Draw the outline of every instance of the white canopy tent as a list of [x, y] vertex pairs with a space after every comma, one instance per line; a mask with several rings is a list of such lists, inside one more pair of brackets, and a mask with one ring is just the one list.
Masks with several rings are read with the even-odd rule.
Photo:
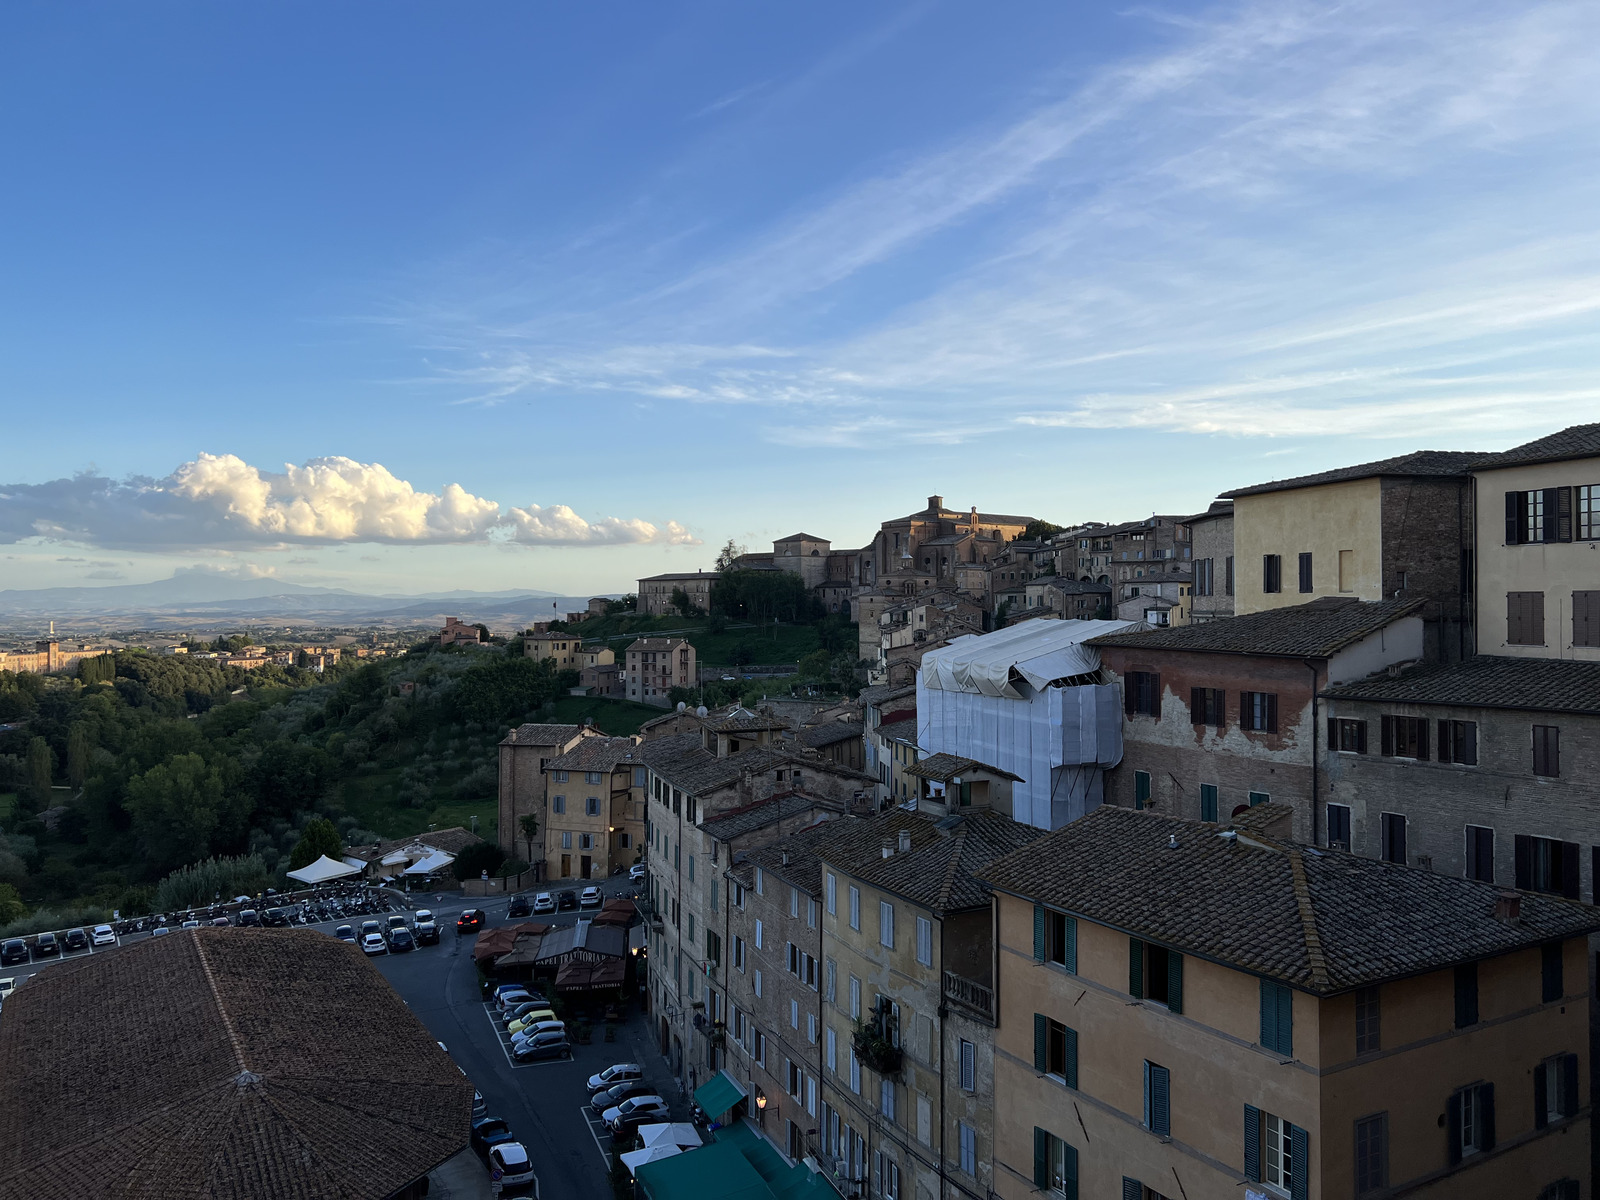
[[288, 877], [310, 885], [320, 884], [331, 880], [359, 874], [359, 869], [324, 855], [302, 869], [287, 872]]
[[455, 860], [455, 856], [449, 854], [442, 851], [436, 851], [406, 868], [404, 874], [408, 876], [420, 876], [429, 875], [448, 868]]
[[638, 1133], [643, 1146], [647, 1148], [658, 1146], [672, 1145], [680, 1149], [691, 1149], [703, 1145], [703, 1139], [694, 1125], [690, 1123], [676, 1122], [650, 1124], [639, 1126]]
[[683, 1153], [678, 1146], [670, 1144], [660, 1144], [628, 1152], [621, 1155], [622, 1162], [631, 1172], [636, 1174], [639, 1168], [649, 1163]]

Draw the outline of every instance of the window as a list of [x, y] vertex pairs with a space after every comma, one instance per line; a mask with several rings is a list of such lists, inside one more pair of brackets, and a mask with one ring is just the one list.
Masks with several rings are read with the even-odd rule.
[[733, 966], [742, 973], [746, 970], [746, 945], [743, 939], [736, 936], [733, 942]]
[[1355, 1189], [1358, 1198], [1388, 1188], [1388, 1124], [1387, 1113], [1381, 1113], [1355, 1121]]
[[1309, 1180], [1308, 1164], [1309, 1150], [1307, 1132], [1277, 1116], [1247, 1105], [1245, 1109], [1245, 1175], [1251, 1180], [1264, 1183], [1297, 1198], [1307, 1195]]
[[797, 946], [791, 942], [786, 942], [787, 969], [791, 974], [799, 976], [800, 972], [799, 958], [800, 954]]
[[585, 815], [590, 816], [595, 816], [599, 815], [600, 809], [600, 800], [596, 797], [588, 797], [585, 801]]
[[791, 886], [789, 889], [789, 916], [793, 919], [797, 919], [799, 915], [799, 894], [797, 889]]
[[1152, 1063], [1147, 1060], [1144, 1064], [1144, 1104], [1143, 1119], [1145, 1127], [1158, 1136], [1170, 1137], [1170, 1071], [1166, 1068]]
[[760, 918], [755, 921], [754, 933], [755, 935], [754, 939], [756, 948], [760, 949], [764, 949], [764, 924]]
[[632, 848], [632, 839], [631, 834], [624, 832], [618, 835], [618, 844], [620, 849], [628, 850]]
[[719, 892], [718, 881], [715, 877], [710, 880], [710, 888], [709, 895], [711, 912], [715, 913], [719, 912], [718, 894]]
[[[1572, 594], [1572, 607], [1573, 617], [1572, 642], [1573, 646], [1600, 647], [1600, 591], [1590, 590], [1585, 591], [1575, 590]], [[1596, 493], [1596, 526], [1593, 536], [1600, 541], [1600, 485], [1593, 489]]]
[[831, 873], [825, 873], [825, 897], [826, 909], [829, 915], [836, 915], [836, 902], [837, 880], [835, 875]]
[[764, 895], [764, 870], [758, 866], [755, 871], [755, 890], [758, 895]]
[[1572, 487], [1560, 487], [1505, 493], [1506, 544], [1510, 545], [1552, 542], [1567, 542], [1572, 540]]
[[1311, 552], [1301, 552], [1298, 556], [1298, 590], [1302, 593], [1311, 593], [1313, 589], [1313, 556]]
[[1515, 887], [1577, 899], [1579, 895], [1579, 846], [1575, 843], [1525, 835], [1514, 835]]
[[900, 1180], [900, 1171], [897, 1163], [880, 1151], [877, 1156], [879, 1163], [879, 1189], [882, 1200], [899, 1200]]
[[1480, 1018], [1479, 1007], [1479, 991], [1477, 963], [1459, 964], [1454, 971], [1454, 1024], [1457, 1029], [1465, 1028], [1478, 1023]]
[[1439, 762], [1473, 766], [1477, 765], [1477, 734], [1475, 722], [1440, 719], [1437, 723]]
[[1533, 775], [1545, 777], [1558, 777], [1560, 773], [1559, 766], [1559, 726], [1535, 725], [1532, 729], [1533, 763]]
[[1541, 947], [1541, 999], [1545, 1004], [1561, 1000], [1565, 994], [1564, 979], [1563, 947], [1560, 942], [1551, 942]]
[[[754, 1061], [765, 1069], [767, 1062], [767, 1039], [765, 1034], [756, 1029], [754, 1033], [754, 1048], [752, 1054]], [[757, 994], [759, 995], [759, 988]]]
[[892, 1122], [896, 1120], [896, 1088], [893, 1080], [885, 1078], [880, 1080], [879, 1111], [887, 1119]]
[[975, 1043], [962, 1039], [959, 1043], [959, 1077], [961, 1090], [968, 1092], [975, 1092]]
[[1078, 1088], [1078, 1035], [1076, 1031], [1045, 1015], [1036, 1013], [1034, 1017], [1034, 1066], [1038, 1072], [1058, 1078], [1069, 1087]]
[[569, 830], [561, 833], [561, 848], [570, 850], [572, 847], [572, 834]]
[[812, 1044], [816, 1044], [818, 1037], [818, 1019], [815, 1013], [807, 1013], [807, 1033], [808, 1041]]
[[594, 845], [594, 835], [586, 833], [580, 835], [579, 844], [579, 849], [593, 849]]
[[1225, 722], [1225, 690], [1210, 688], [1191, 688], [1191, 724], [1221, 727]]
[[1200, 784], [1200, 820], [1210, 822], [1216, 822], [1219, 818], [1218, 812], [1219, 806], [1219, 789], [1217, 785], [1211, 784]]
[[1068, 1200], [1078, 1200], [1078, 1157], [1076, 1149], [1043, 1129], [1034, 1127], [1034, 1183], [1037, 1188], [1049, 1191]]
[[1034, 956], [1037, 961], [1055, 963], [1074, 973], [1077, 969], [1077, 927], [1075, 918], [1036, 905], [1034, 909]]
[[1600, 540], [1600, 485], [1587, 485], [1577, 487], [1577, 507], [1578, 527], [1577, 536], [1579, 540]]
[[1193, 594], [1199, 596], [1214, 596], [1214, 560], [1210, 558], [1194, 560], [1194, 583]]
[[879, 936], [880, 944], [888, 948], [894, 948], [894, 910], [891, 903], [884, 901], [880, 901]]
[[552, 799], [552, 811], [557, 814], [565, 814], [565, 799], [564, 795], [555, 795]]
[[825, 999], [832, 1004], [836, 999], [836, 962], [830, 958], [825, 963]]
[[1466, 878], [1493, 883], [1495, 878], [1494, 861], [1494, 829], [1470, 824], [1466, 828]]
[[1328, 718], [1328, 746], [1330, 750], [1362, 754], [1367, 753], [1367, 725], [1366, 720], [1338, 718]]
[[1326, 812], [1327, 820], [1327, 835], [1329, 847], [1349, 851], [1351, 847], [1351, 811], [1348, 805], [1328, 804]]
[[568, 772], [561, 770], [553, 771], [554, 781], [564, 783], [569, 781]]
[[734, 907], [743, 910], [745, 903], [745, 889], [742, 884], [736, 881], [730, 881], [729, 885], [730, 893], [730, 901]]
[[1286, 1058], [1293, 1058], [1293, 994], [1291, 989], [1285, 985], [1265, 979], [1260, 979], [1260, 1045]]
[[1241, 727], [1248, 731], [1274, 733], [1278, 732], [1277, 695], [1273, 693], [1249, 692], [1240, 692], [1240, 719]]
[[1567, 1178], [1548, 1185], [1538, 1194], [1538, 1200], [1579, 1200], [1580, 1194], [1580, 1185], [1576, 1179]]
[[1399, 757], [1427, 761], [1429, 757], [1429, 722], [1425, 719], [1385, 714], [1381, 717], [1382, 740], [1382, 754], [1387, 757]]
[[1182, 1013], [1182, 972], [1183, 956], [1179, 953], [1130, 937], [1130, 993], [1137, 998], [1151, 999], [1166, 1004], [1172, 1012]]
[[857, 1095], [861, 1095], [861, 1076], [860, 1061], [852, 1047], [849, 1053], [849, 1084], [851, 1091]]
[[790, 1019], [791, 1029], [799, 1030], [799, 1005], [797, 1000], [791, 998], [790, 1003]]
[[758, 998], [763, 996], [763, 986], [762, 971], [758, 968], [753, 971], [753, 991]]
[[849, 889], [849, 924], [851, 929], [859, 931], [861, 927], [860, 922], [860, 893], [858, 888], [852, 885]]
[[1355, 997], [1355, 1041], [1357, 1054], [1372, 1053], [1381, 1050], [1381, 1020], [1380, 989], [1377, 985], [1356, 990]]
[[932, 933], [931, 922], [927, 919], [919, 916], [916, 920], [917, 938], [916, 954], [918, 963], [932, 967]]
[[1489, 1151], [1495, 1145], [1493, 1083], [1479, 1083], [1460, 1089], [1449, 1098], [1447, 1116], [1448, 1147], [1450, 1164], [1454, 1165], [1472, 1154]]
[[1147, 806], [1150, 800], [1151, 792], [1151, 774], [1146, 771], [1134, 771], [1134, 800], [1136, 809], [1141, 810]]
[[861, 981], [852, 975], [849, 979], [849, 1009], [852, 1020], [859, 1020], [861, 1016]]
[[1406, 828], [1407, 822], [1404, 815], [1384, 812], [1381, 816], [1381, 858], [1388, 863], [1405, 864], [1407, 860]]
[[1147, 715], [1158, 718], [1160, 714], [1161, 694], [1160, 677], [1158, 673], [1143, 671], [1129, 671], [1124, 684], [1124, 700], [1125, 712], [1129, 715]]
[[828, 1070], [837, 1073], [837, 1038], [836, 1031], [830, 1027], [824, 1030], [824, 1046], [825, 1062]]
[[1575, 1115], [1580, 1107], [1577, 1072], [1578, 1064], [1576, 1055], [1564, 1054], [1547, 1059], [1534, 1068], [1535, 1128], [1542, 1129], [1556, 1121]]
[[976, 1137], [974, 1128], [962, 1122], [958, 1122], [959, 1154], [959, 1169], [970, 1176], [976, 1174]]
[[1545, 644], [1544, 615], [1544, 593], [1540, 591], [1507, 592], [1507, 643], [1513, 645], [1541, 645]]
[[722, 959], [722, 945], [721, 936], [707, 929], [706, 934], [706, 956], [707, 960], [720, 966]]
[[1281, 593], [1281, 555], [1263, 555], [1263, 580], [1262, 589], [1264, 593]]
[[1225, 594], [1229, 596], [1234, 595], [1234, 557], [1230, 555], [1225, 558]]

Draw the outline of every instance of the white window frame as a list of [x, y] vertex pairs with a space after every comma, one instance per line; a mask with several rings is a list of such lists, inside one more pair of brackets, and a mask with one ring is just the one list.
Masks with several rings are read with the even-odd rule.
[[894, 908], [892, 903], [888, 901], [880, 901], [879, 928], [879, 943], [886, 948], [893, 949], [895, 945], [894, 916]]
[[849, 925], [851, 929], [859, 932], [861, 928], [860, 919], [860, 890], [852, 884], [849, 888]]
[[837, 915], [836, 906], [837, 880], [835, 875], [830, 872], [825, 874], [825, 899], [827, 912], [831, 915]]
[[916, 919], [917, 939], [916, 959], [920, 964], [932, 967], [932, 930], [931, 921], [919, 915]]

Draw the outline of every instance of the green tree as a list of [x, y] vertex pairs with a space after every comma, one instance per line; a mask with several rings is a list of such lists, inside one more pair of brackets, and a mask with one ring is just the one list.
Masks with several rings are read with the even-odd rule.
[[745, 546], [737, 544], [731, 537], [719, 552], [715, 561], [714, 569], [719, 572], [725, 572], [730, 570], [735, 560], [747, 552]]
[[26, 914], [26, 908], [17, 889], [9, 883], [0, 883], [0, 926], [18, 920]]
[[342, 857], [342, 847], [338, 831], [332, 822], [324, 817], [317, 817], [310, 821], [290, 854], [289, 870], [299, 870], [325, 855], [337, 861]]
[[34, 736], [29, 741], [27, 757], [27, 768], [29, 784], [37, 809], [43, 810], [50, 802], [54, 757], [44, 737]]
[[87, 776], [92, 744], [88, 724], [79, 720], [69, 727], [67, 749], [67, 775], [69, 783], [75, 788], [81, 788]]
[[537, 814], [529, 813], [519, 818], [518, 824], [522, 836], [527, 844], [529, 861], [533, 859], [533, 844], [538, 835], [539, 829], [539, 822]]
[[496, 873], [507, 856], [498, 846], [488, 842], [479, 842], [466, 847], [451, 865], [456, 878], [463, 880], [479, 877], [482, 872], [486, 871], [492, 876]]
[[1063, 531], [1064, 527], [1042, 519], [1035, 519], [1028, 523], [1020, 536], [1022, 540], [1045, 540]]
[[682, 587], [675, 587], [672, 591], [670, 598], [671, 605], [679, 611], [686, 618], [694, 615], [697, 609], [687, 592]]
[[729, 662], [736, 667], [742, 667], [753, 663], [756, 659], [756, 648], [747, 640], [741, 640], [728, 651]]
[[242, 822], [248, 811], [236, 788], [229, 789], [219, 766], [211, 766], [198, 754], [182, 754], [128, 780], [126, 804], [134, 830], [149, 857], [158, 867], [170, 867], [201, 858], [243, 834]]

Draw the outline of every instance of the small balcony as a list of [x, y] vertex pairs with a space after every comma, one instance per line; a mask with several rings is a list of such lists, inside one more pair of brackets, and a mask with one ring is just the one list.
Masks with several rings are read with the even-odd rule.
[[992, 1025], [995, 1019], [993, 993], [990, 987], [947, 970], [943, 974], [943, 994], [946, 999], [962, 1007]]

